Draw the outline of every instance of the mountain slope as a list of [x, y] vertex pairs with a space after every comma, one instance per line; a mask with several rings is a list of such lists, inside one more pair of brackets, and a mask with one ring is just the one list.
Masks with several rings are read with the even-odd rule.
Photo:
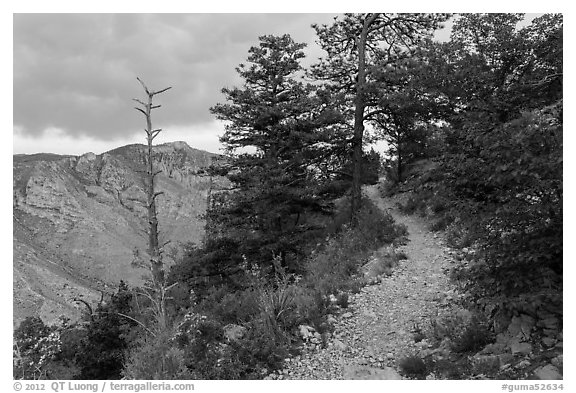
[[[17, 155], [13, 156], [14, 284], [14, 323], [18, 322], [27, 315], [40, 315], [49, 322], [62, 313], [76, 318], [79, 314], [78, 307], [70, 299], [82, 296], [93, 302], [100, 298], [100, 291], [115, 288], [121, 279], [131, 284], [138, 284], [146, 272], [131, 265], [135, 255], [145, 256], [147, 245], [147, 225], [143, 176], [145, 154], [143, 145], [127, 145], [100, 155], [89, 153], [79, 156], [60, 156], [51, 154]], [[165, 193], [157, 199], [162, 243], [170, 241], [165, 250], [167, 264], [175, 257], [182, 243], [200, 241], [203, 233], [203, 223], [201, 217], [205, 210], [209, 187], [218, 188], [222, 179], [210, 179], [201, 172], [220, 156], [191, 148], [183, 141], [156, 146], [154, 153], [155, 166], [163, 171], [157, 178], [157, 190]]]

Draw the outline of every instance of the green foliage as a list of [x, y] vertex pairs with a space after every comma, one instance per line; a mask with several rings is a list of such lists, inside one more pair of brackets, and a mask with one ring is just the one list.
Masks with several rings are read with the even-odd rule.
[[[412, 154], [422, 150], [414, 146], [422, 142], [424, 133], [420, 132], [420, 120], [428, 117], [430, 100], [418, 93], [422, 90], [412, 87], [413, 69], [419, 64], [412, 60], [418, 53], [417, 47], [430, 36], [448, 16], [447, 14], [389, 14], [385, 13], [363, 14], [348, 14], [334, 19], [332, 25], [314, 25], [320, 46], [326, 51], [327, 55], [311, 67], [310, 74], [317, 79], [330, 82], [327, 89], [333, 92], [333, 100], [344, 115], [344, 121], [354, 126], [354, 136], [351, 141], [351, 148], [354, 152], [354, 178], [359, 176], [363, 164], [359, 158], [364, 140], [364, 123], [370, 123], [378, 132], [378, 137], [383, 138], [391, 146], [390, 153], [396, 156], [396, 171], [398, 178], [402, 177], [403, 160], [409, 160]], [[352, 195], [352, 203], [359, 203], [360, 189]], [[354, 184], [359, 187], [361, 179], [355, 179]]]
[[[285, 272], [277, 261], [276, 273], [271, 273], [245, 262], [239, 266], [242, 285], [236, 288], [222, 285], [203, 292], [195, 309], [195, 314], [184, 321], [180, 326], [174, 342], [184, 352], [188, 369], [199, 378], [240, 379], [261, 378], [263, 370], [272, 370], [281, 366], [284, 359], [295, 350], [295, 346], [301, 339], [298, 335], [298, 326], [304, 324], [313, 326], [321, 333], [329, 329], [325, 319], [332, 306], [329, 299], [329, 294], [338, 294], [337, 303], [342, 307], [346, 307], [348, 298], [346, 291], [358, 290], [358, 279], [351, 277], [372, 251], [384, 244], [399, 242], [406, 229], [395, 226], [390, 216], [384, 214], [367, 200], [361, 216], [361, 225], [353, 228], [343, 224], [333, 227], [334, 232], [305, 263], [303, 276]], [[235, 324], [247, 329], [245, 333], [239, 340], [230, 341], [225, 340], [222, 333], [224, 325]]]
[[430, 328], [427, 334], [430, 339], [437, 344], [441, 344], [447, 340], [450, 350], [459, 353], [471, 353], [479, 350], [491, 341], [492, 336], [487, 319], [482, 315], [477, 313], [473, 314], [468, 311], [462, 310], [455, 310], [455, 311], [441, 317], [436, 318], [431, 321]]
[[391, 275], [394, 268], [398, 265], [400, 260], [404, 260], [408, 258], [405, 253], [397, 250], [392, 247], [387, 247], [379, 249], [374, 255], [375, 261], [371, 263], [370, 268], [368, 272], [369, 276], [373, 277], [377, 277], [381, 275], [385, 275], [387, 276]]
[[340, 293], [336, 296], [336, 303], [339, 307], [343, 308], [347, 308], [349, 304], [349, 298], [348, 293], [344, 292]]
[[256, 288], [258, 293], [258, 305], [260, 313], [259, 317], [260, 325], [266, 332], [266, 336], [270, 337], [274, 336], [277, 341], [281, 342], [289, 340], [285, 332], [295, 328], [299, 322], [297, 317], [294, 313], [295, 309], [295, 287], [289, 283], [287, 276], [281, 276], [268, 285], [257, 284]]
[[35, 347], [39, 339], [39, 338], [46, 337], [50, 334], [51, 330], [40, 318], [35, 316], [33, 317], [28, 317], [24, 319], [14, 333], [14, 339], [18, 345], [20, 351], [25, 352], [30, 350]]
[[[482, 213], [467, 222], [465, 237], [450, 233], [449, 240], [456, 245], [465, 245], [467, 237], [480, 245], [476, 263], [460, 270], [460, 278], [468, 280], [468, 291], [471, 301], [484, 305], [490, 304], [486, 300], [503, 296], [510, 299], [525, 294], [535, 295], [549, 288], [561, 289], [562, 259], [562, 169], [561, 108], [557, 105], [542, 110], [529, 113], [494, 130], [493, 135], [485, 139], [491, 148], [484, 150], [480, 157], [488, 171], [470, 174], [471, 163], [464, 162], [450, 167], [459, 171], [458, 177], [466, 177], [466, 181], [455, 182], [452, 189], [468, 193], [474, 200], [485, 199]], [[510, 307], [513, 302], [500, 302], [499, 307]], [[475, 206], [473, 202], [467, 210], [472, 213]]]
[[113, 295], [108, 303], [99, 305], [90, 321], [86, 327], [86, 334], [77, 350], [76, 361], [81, 371], [80, 379], [120, 379], [122, 370], [125, 360], [125, 354], [137, 326], [135, 322], [125, 317], [132, 315], [132, 305], [133, 295], [125, 283], [121, 282], [117, 293]]
[[192, 375], [186, 366], [184, 352], [172, 344], [170, 332], [166, 331], [156, 336], [146, 335], [136, 342], [127, 355], [126, 363], [122, 371], [122, 376], [127, 379], [146, 380], [150, 379], [155, 380], [175, 380], [192, 379]]
[[49, 378], [49, 366], [61, 349], [61, 345], [60, 332], [55, 328], [46, 326], [39, 317], [26, 317], [21, 323], [14, 333], [14, 346], [13, 350], [14, 360], [13, 374], [15, 379], [45, 379]]
[[517, 23], [524, 18], [522, 14], [465, 14], [455, 21], [450, 42], [430, 44], [423, 55], [428, 72], [419, 74], [417, 81], [439, 104], [437, 115], [441, 120], [438, 130], [443, 136], [436, 139], [435, 154], [440, 165], [427, 183], [423, 178], [417, 186], [418, 192], [403, 207], [406, 212], [416, 212], [433, 217], [432, 230], [445, 230], [447, 243], [454, 248], [472, 247], [476, 250], [473, 263], [462, 266], [455, 276], [464, 284], [469, 304], [480, 307], [490, 315], [540, 307], [558, 307], [551, 292], [562, 293], [563, 188], [562, 183], [563, 148], [562, 69], [563, 22], [561, 14], [547, 14], [535, 19], [525, 27], [518, 28]]
[[386, 244], [396, 244], [402, 241], [406, 233], [406, 228], [396, 225], [391, 217], [383, 213], [367, 199], [359, 214], [359, 224], [355, 227], [344, 227], [342, 231], [329, 240], [313, 253], [306, 263], [306, 275], [305, 279], [309, 286], [317, 289], [325, 295], [350, 290], [354, 283], [349, 277], [357, 273], [360, 266], [367, 262], [367, 258], [371, 252]]
[[198, 308], [201, 312], [212, 313], [222, 324], [242, 324], [252, 319], [257, 316], [259, 312], [258, 305], [258, 294], [252, 287], [244, 290], [233, 291], [230, 287], [223, 286], [213, 287], [202, 300], [199, 304]]
[[[232, 320], [217, 314], [225, 305], [218, 303], [212, 303], [217, 297], [207, 297], [200, 306], [211, 316], [201, 318], [196, 314], [186, 319], [181, 325], [175, 340], [186, 354], [188, 367], [198, 379], [245, 379], [258, 378], [260, 370], [264, 368], [271, 369], [278, 368], [283, 360], [289, 353], [293, 339], [290, 332], [303, 318], [298, 314], [303, 311], [298, 303], [298, 288], [283, 280], [274, 286], [258, 284], [250, 290], [250, 307], [249, 319], [243, 321], [242, 325], [247, 329], [246, 334], [237, 341], [228, 342], [224, 340], [222, 319]], [[221, 297], [220, 302], [224, 301], [233, 304], [235, 297], [241, 302], [245, 299], [247, 290]]]
[[241, 64], [236, 70], [245, 83], [242, 88], [223, 88], [228, 103], [215, 105], [210, 111], [219, 119], [227, 122], [226, 131], [221, 140], [230, 155], [227, 175], [234, 185], [234, 191], [221, 193], [213, 202], [209, 213], [210, 227], [222, 236], [236, 242], [236, 255], [243, 255], [253, 264], [257, 264], [264, 268], [272, 268], [272, 260], [278, 255], [282, 266], [293, 270], [298, 259], [304, 254], [306, 245], [313, 239], [312, 233], [318, 229], [308, 221], [310, 214], [328, 214], [331, 210], [330, 196], [326, 192], [333, 177], [325, 166], [327, 160], [334, 152], [332, 148], [337, 130], [330, 127], [339, 121], [315, 86], [297, 81], [296, 74], [302, 70], [300, 61], [304, 56], [304, 44], [294, 42], [289, 35], [260, 37], [260, 44], [249, 49], [248, 65]]
[[424, 379], [429, 372], [427, 366], [423, 360], [419, 357], [415, 355], [411, 355], [403, 358], [398, 361], [398, 367], [400, 368], [400, 372], [407, 377], [419, 379]]
[[[380, 174], [381, 158], [378, 152], [377, 153], [373, 148], [368, 152], [363, 152], [361, 167], [361, 175], [360, 180], [361, 184], [368, 184], [373, 185], [378, 183]], [[347, 190], [351, 187], [353, 175], [353, 168], [354, 166], [352, 160], [347, 160], [338, 174], [335, 175], [334, 181], [338, 184], [342, 184]]]
[[187, 248], [182, 259], [172, 266], [168, 275], [168, 282], [171, 284], [176, 282], [185, 283], [189, 288], [193, 288], [198, 296], [203, 297], [215, 287], [225, 286], [233, 290], [244, 288], [246, 284], [243, 271], [239, 267], [243, 262], [240, 246], [240, 241], [229, 236], [207, 237], [202, 247], [194, 245]]
[[[360, 268], [376, 248], [401, 243], [407, 230], [394, 224], [392, 218], [367, 201], [356, 215], [355, 226], [349, 226], [351, 211], [338, 208], [337, 198], [345, 196], [360, 161], [362, 183], [376, 183], [382, 165], [389, 181], [384, 192], [391, 193], [410, 182], [416, 190], [401, 207], [402, 212], [430, 217], [433, 231], [444, 231], [448, 245], [455, 248], [472, 247], [475, 252], [452, 275], [465, 290], [465, 302], [491, 316], [520, 311], [532, 315], [543, 309], [562, 313], [563, 237], [563, 20], [560, 14], [545, 14], [520, 29], [521, 14], [464, 14], [454, 21], [450, 42], [436, 43], [426, 40], [447, 14], [347, 14], [330, 25], [315, 27], [320, 45], [328, 54], [308, 72], [318, 83], [308, 84], [301, 81], [304, 47], [289, 36], [263, 36], [237, 70], [244, 85], [222, 90], [227, 102], [210, 108], [217, 118], [226, 122], [226, 131], [221, 140], [230, 156], [217, 173], [227, 175], [235, 189], [211, 194], [204, 243], [187, 249], [184, 259], [172, 267], [167, 283], [178, 283], [166, 312], [181, 324], [152, 334], [141, 326], [155, 322], [149, 313], [136, 311], [134, 293], [124, 285], [80, 325], [47, 326], [38, 318], [27, 318], [14, 333], [14, 378], [151, 379], [234, 379], [259, 378], [268, 370], [278, 368], [299, 340], [298, 325], [311, 324], [321, 333], [328, 329], [324, 318], [333, 306], [329, 296], [336, 294], [339, 307], [348, 306], [348, 294], [361, 288]], [[456, 312], [432, 321], [428, 334], [431, 341], [463, 355], [476, 351], [492, 339], [488, 321], [478, 314]], [[361, 146], [363, 133], [351, 140], [349, 133], [355, 108], [363, 109], [354, 123], [369, 124], [390, 145], [389, 157], [383, 165], [374, 150], [352, 160], [352, 148]], [[432, 369], [440, 375], [459, 378], [469, 374], [471, 365], [461, 360], [428, 364], [411, 355], [398, 363], [406, 376], [422, 378]], [[359, 82], [358, 36], [368, 18], [372, 21], [367, 35], [366, 82]], [[384, 249], [373, 266], [375, 274], [387, 274], [405, 255]], [[238, 340], [226, 340], [224, 333], [227, 324], [241, 325], [247, 332]], [[421, 158], [435, 165], [415, 180]], [[146, 299], [139, 299], [139, 306], [149, 309]]]
[[[455, 219], [453, 215], [451, 214], [445, 214], [435, 221], [430, 225], [430, 230], [436, 232], [445, 230], [453, 223]], [[449, 245], [454, 244], [453, 242], [449, 241]]]

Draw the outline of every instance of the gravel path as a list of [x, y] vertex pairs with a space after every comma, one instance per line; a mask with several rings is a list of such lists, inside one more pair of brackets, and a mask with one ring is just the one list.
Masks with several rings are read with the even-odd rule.
[[381, 209], [390, 213], [398, 223], [407, 225], [409, 242], [401, 248], [409, 259], [400, 262], [391, 275], [383, 278], [379, 284], [363, 287], [360, 293], [350, 296], [349, 307], [341, 311], [332, 322], [335, 328], [326, 348], [318, 349], [307, 348], [300, 356], [287, 360], [285, 368], [267, 378], [271, 379], [400, 379], [396, 362], [404, 356], [417, 352], [426, 343], [414, 343], [414, 326], [426, 327], [431, 317], [437, 316], [439, 309], [447, 307], [451, 302], [454, 290], [445, 273], [452, 263], [448, 253], [449, 249], [444, 246], [441, 240], [427, 229], [427, 225], [420, 217], [403, 215], [395, 208], [395, 199], [381, 198], [376, 186], [366, 187], [365, 192]]

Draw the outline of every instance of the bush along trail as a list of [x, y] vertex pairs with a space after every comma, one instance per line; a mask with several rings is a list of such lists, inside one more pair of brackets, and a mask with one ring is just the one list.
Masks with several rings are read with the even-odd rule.
[[[554, 342], [548, 342], [549, 348], [534, 348], [527, 339], [535, 328], [535, 320], [525, 315], [513, 318], [507, 329], [496, 336], [483, 318], [459, 306], [462, 295], [449, 277], [450, 270], [473, 251], [465, 249], [458, 251], [447, 247], [441, 235], [431, 232], [425, 219], [417, 215], [405, 215], [397, 209], [402, 196], [382, 198], [377, 186], [365, 187], [365, 194], [381, 209], [391, 214], [397, 223], [405, 225], [408, 232], [407, 242], [397, 250], [392, 250], [387, 246], [375, 252], [363, 270], [367, 284], [357, 293], [349, 295], [347, 304], [341, 304], [328, 318], [333, 330], [321, 334], [305, 324], [299, 328], [304, 344], [302, 354], [285, 360], [283, 368], [269, 375], [266, 379], [514, 379], [562, 379], [562, 332], [557, 332]], [[403, 256], [395, 268], [381, 267], [384, 260], [393, 252]], [[550, 319], [549, 324], [557, 322]]]

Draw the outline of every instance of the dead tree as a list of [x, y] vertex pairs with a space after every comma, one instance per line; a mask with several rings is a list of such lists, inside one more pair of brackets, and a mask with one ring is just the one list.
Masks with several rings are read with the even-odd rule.
[[151, 114], [152, 110], [162, 107], [159, 105], [153, 105], [153, 97], [168, 90], [172, 87], [165, 88], [157, 91], [151, 91], [139, 77], [137, 79], [144, 89], [147, 96], [147, 103], [139, 99], [133, 99], [142, 106], [141, 107], [134, 107], [146, 117], [146, 127], [145, 129], [147, 141], [146, 170], [146, 187], [147, 199], [146, 204], [149, 228], [148, 235], [148, 253], [150, 257], [151, 269], [154, 282], [159, 284], [163, 283], [164, 276], [161, 252], [159, 241], [158, 222], [156, 204], [156, 198], [163, 193], [155, 191], [155, 177], [162, 171], [155, 171], [153, 163], [153, 141], [163, 129], [153, 129], [152, 125]]
[[142, 85], [147, 97], [145, 101], [138, 99], [134, 99], [141, 107], [134, 107], [146, 117], [146, 127], [145, 129], [147, 142], [146, 165], [145, 175], [146, 179], [146, 190], [147, 198], [146, 203], [148, 223], [148, 250], [150, 265], [152, 276], [153, 289], [157, 293], [153, 302], [160, 326], [166, 326], [166, 310], [165, 306], [166, 292], [169, 288], [166, 288], [162, 258], [162, 247], [159, 242], [158, 217], [157, 218], [156, 198], [163, 193], [155, 191], [155, 177], [163, 171], [155, 169], [153, 163], [153, 142], [162, 130], [161, 128], [155, 129], [152, 126], [151, 114], [153, 109], [161, 108], [161, 105], [153, 105], [153, 97], [170, 89], [170, 87], [155, 91], [150, 90], [140, 78], [137, 78], [138, 82]]

